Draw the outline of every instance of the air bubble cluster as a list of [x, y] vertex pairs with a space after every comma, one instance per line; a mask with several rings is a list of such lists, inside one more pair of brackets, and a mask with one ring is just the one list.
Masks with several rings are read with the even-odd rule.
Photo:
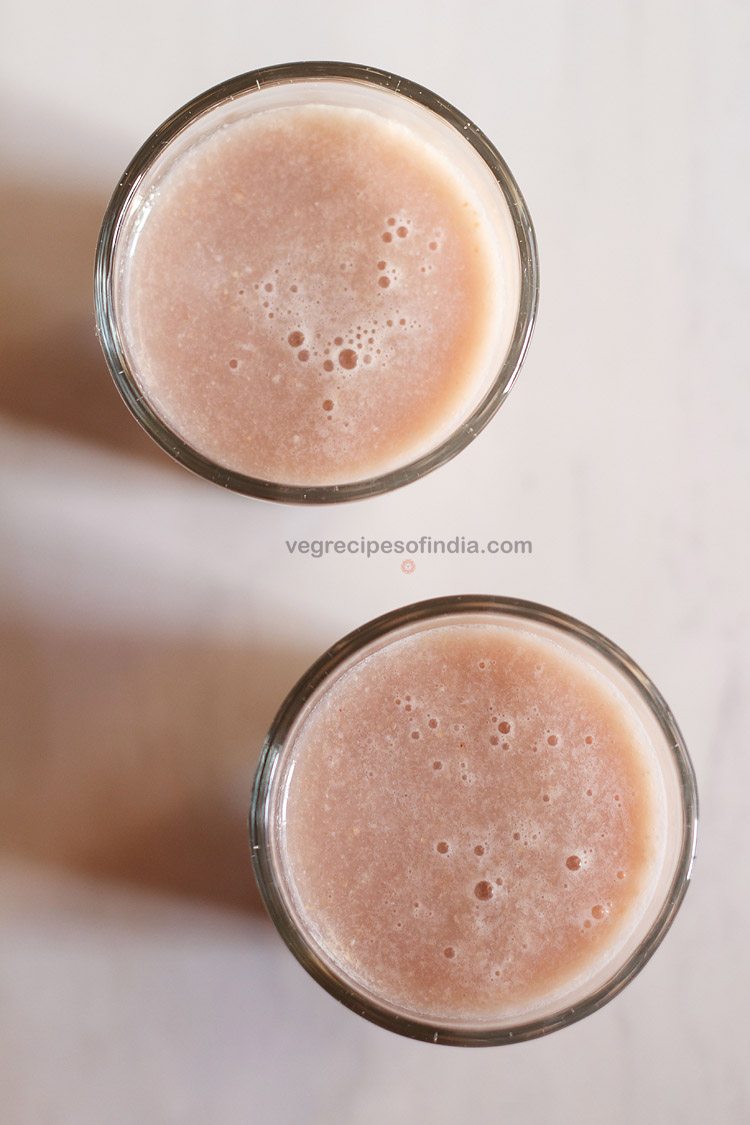
[[[344, 314], [338, 332], [331, 331], [330, 310], [333, 305], [332, 294], [322, 295], [323, 286], [299, 273], [289, 259], [252, 283], [246, 282], [235, 289], [235, 300], [249, 313], [248, 340], [257, 332], [256, 317], [266, 321], [299, 364], [305, 365], [310, 378], [337, 379], [335, 385], [323, 386], [324, 392], [338, 392], [346, 406], [346, 379], [362, 377], [365, 368], [373, 373], [393, 360], [401, 333], [420, 329], [423, 325], [408, 311], [408, 286], [399, 296], [404, 270], [434, 271], [436, 252], [442, 248], [443, 231], [417, 232], [409, 215], [396, 213], [384, 217], [379, 233], [376, 227], [372, 234], [373, 306], [357, 323]], [[339, 261], [335, 279], [325, 278], [325, 287], [341, 287], [341, 309], [351, 309], [359, 296], [360, 279], [356, 277], [358, 261], [346, 259]], [[282, 368], [271, 375], [272, 382], [278, 383], [293, 373]], [[347, 427], [346, 410], [339, 409], [335, 416], [325, 407], [330, 420], [336, 417]], [[231, 370], [236, 370], [242, 365], [233, 357], [228, 363]], [[250, 342], [238, 345], [248, 351], [253, 350]], [[230, 300], [229, 290], [223, 290], [223, 299]], [[383, 252], [383, 243], [390, 247], [388, 253]]]
[[[496, 924], [498, 909], [505, 913], [506, 923], [512, 925], [528, 881], [537, 877], [530, 853], [538, 853], [543, 887], [538, 892], [541, 904], [548, 904], [556, 894], [564, 894], [571, 910], [577, 911], [581, 936], [604, 924], [613, 908], [594, 857], [593, 843], [600, 833], [586, 818], [599, 810], [588, 799], [601, 790], [615, 806], [620, 795], [612, 783], [606, 786], [597, 768], [583, 752], [584, 735], [573, 737], [564, 720], [545, 726], [545, 707], [531, 703], [518, 710], [509, 697], [477, 698], [468, 691], [461, 699], [467, 714], [442, 712], [435, 696], [400, 692], [392, 697], [399, 714], [399, 729], [392, 735], [395, 746], [407, 738], [413, 759], [434, 778], [435, 801], [444, 800], [445, 786], [477, 786], [478, 799], [491, 771], [512, 778], [516, 770], [532, 770], [533, 788], [524, 794], [524, 803], [513, 820], [504, 820], [501, 833], [495, 825], [483, 839], [485, 813], [470, 826], [453, 823], [449, 816], [442, 827], [443, 836], [428, 834], [421, 845], [432, 853], [435, 879], [445, 880], [444, 886], [464, 896], [463, 911], [470, 911], [472, 932], [483, 933]], [[580, 803], [582, 822], [564, 827], [562, 843], [557, 816], [562, 807], [563, 824], [569, 788]], [[456, 930], [452, 927], [436, 937], [435, 954], [450, 961], [457, 957]], [[437, 905], [420, 885], [421, 906], [415, 908], [419, 920], [441, 917]], [[572, 756], [581, 755], [582, 777], [571, 786], [567, 755], [560, 749], [569, 746]], [[472, 661], [477, 684], [489, 682], [479, 675], [496, 664], [488, 657]], [[462, 918], [460, 904], [446, 904], [455, 920]], [[611, 883], [625, 878], [624, 870], [610, 871]], [[487, 968], [490, 977], [507, 975], [490, 964]], [[537, 753], [534, 769], [521, 760]], [[446, 754], [435, 757], [436, 738]], [[509, 758], [497, 752], [500, 747], [512, 751]], [[471, 797], [460, 796], [471, 810]], [[523, 956], [522, 941], [515, 948]]]

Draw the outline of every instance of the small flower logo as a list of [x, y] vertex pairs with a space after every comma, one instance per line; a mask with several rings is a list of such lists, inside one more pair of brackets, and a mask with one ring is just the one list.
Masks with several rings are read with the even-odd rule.
[[416, 565], [413, 559], [404, 559], [401, 564], [401, 569], [404, 574], [411, 574], [416, 570]]

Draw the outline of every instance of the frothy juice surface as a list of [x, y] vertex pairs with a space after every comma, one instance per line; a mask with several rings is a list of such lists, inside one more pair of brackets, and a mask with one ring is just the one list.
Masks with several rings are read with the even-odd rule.
[[153, 189], [133, 227], [119, 299], [126, 348], [140, 388], [161, 418], [196, 450], [221, 465], [250, 476], [290, 484], [335, 484], [367, 479], [404, 465], [442, 443], [468, 415], [497, 376], [517, 315], [517, 246], [503, 245], [471, 183], [444, 152], [410, 126], [368, 109], [326, 103], [270, 108], [219, 127], [179, 156]]
[[314, 938], [346, 975], [388, 1003], [427, 1017], [480, 1020], [532, 1014], [536, 1007], [590, 979], [614, 955], [639, 922], [652, 893], [665, 848], [665, 800], [652, 748], [631, 707], [602, 674], [556, 643], [516, 627], [481, 624], [440, 625], [396, 641], [364, 659], [337, 679], [302, 722], [293, 746], [282, 849], [297, 907]]

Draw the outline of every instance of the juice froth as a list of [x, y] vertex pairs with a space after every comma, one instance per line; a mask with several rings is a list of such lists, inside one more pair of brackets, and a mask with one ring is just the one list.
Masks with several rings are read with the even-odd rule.
[[528, 1016], [590, 980], [615, 958], [650, 904], [665, 852], [665, 798], [651, 744], [632, 707], [604, 675], [558, 644], [518, 627], [480, 624], [439, 625], [391, 643], [357, 663], [335, 680], [302, 722], [291, 749], [281, 853], [299, 916], [321, 950], [353, 984], [398, 1010], [429, 1019], [494, 1021]]
[[412, 461], [444, 442], [478, 403], [497, 374], [509, 344], [518, 311], [518, 250], [489, 219], [480, 194], [445, 152], [408, 125], [368, 109], [327, 103], [270, 108], [221, 126], [180, 155], [152, 189], [134, 225], [118, 295], [126, 349], [141, 390], [157, 414], [195, 450], [219, 464], [252, 477], [291, 484], [322, 485], [369, 479]]

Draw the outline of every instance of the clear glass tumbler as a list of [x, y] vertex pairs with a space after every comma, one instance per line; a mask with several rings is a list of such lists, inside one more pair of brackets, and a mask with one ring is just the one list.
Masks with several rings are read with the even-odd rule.
[[[162, 124], [139, 150], [120, 180], [105, 215], [98, 246], [95, 273], [95, 304], [99, 336], [110, 371], [125, 403], [146, 432], [177, 461], [211, 481], [246, 495], [290, 503], [328, 503], [362, 498], [391, 490], [422, 477], [457, 454], [485, 427], [509, 393], [528, 348], [537, 310], [539, 281], [536, 242], [529, 213], [512, 174], [494, 146], [464, 114], [418, 84], [372, 67], [332, 62], [306, 62], [261, 69], [233, 78], [196, 97]], [[153, 207], [158, 204], [160, 185], [179, 159], [225, 126], [270, 109], [314, 104], [363, 108], [408, 127], [446, 154], [455, 170], [469, 181], [496, 237], [512, 248], [512, 260], [507, 262], [513, 314], [498, 340], [491, 366], [457, 422], [452, 417], [450, 433], [441, 432], [434, 445], [368, 479], [341, 480], [334, 484], [258, 479], [202, 451], [171, 423], [164, 405], [154, 400], [129, 340], [123, 302], [129, 264], [138, 251], [138, 239]]]
[[[617, 995], [645, 965], [665, 936], [686, 893], [694, 858], [697, 824], [697, 794], [694, 773], [681, 733], [669, 708], [650, 679], [621, 649], [595, 630], [555, 610], [529, 602], [492, 596], [455, 596], [421, 602], [393, 611], [367, 624], [340, 640], [311, 667], [284, 701], [268, 734], [257, 771], [250, 815], [253, 868], [268, 911], [285, 942], [305, 969], [338, 1000], [369, 1020], [400, 1034], [431, 1042], [469, 1046], [506, 1044], [535, 1038], [564, 1027], [593, 1012]], [[303, 725], [343, 675], [396, 642], [439, 627], [470, 624], [497, 625], [552, 642], [611, 685], [650, 746], [663, 798], [663, 845], [644, 901], [640, 902], [632, 926], [583, 980], [579, 977], [566, 993], [543, 999], [524, 1015], [437, 1018], [420, 1010], [419, 1001], [397, 1002], [378, 993], [377, 981], [365, 984], [333, 951], [325, 931], [309, 916], [295, 884], [285, 845], [289, 790], [296, 764], [295, 744]], [[335, 808], [314, 814], [329, 817], [333, 833], [339, 827]], [[399, 852], [398, 840], [384, 832], [382, 846]], [[359, 908], [357, 886], [351, 887], [351, 909]], [[456, 798], [456, 822], [460, 819], [460, 797]]]

